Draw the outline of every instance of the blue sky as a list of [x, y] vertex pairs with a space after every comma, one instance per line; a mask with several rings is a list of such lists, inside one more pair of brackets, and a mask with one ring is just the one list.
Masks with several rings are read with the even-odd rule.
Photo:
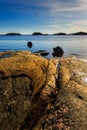
[[31, 34], [34, 32], [38, 32], [47, 33], [51, 34], [60, 32], [71, 33], [79, 31], [83, 31], [87, 32], [87, 0], [0, 0], [0, 34], [5, 33], [12, 32], [16, 32], [24, 34]]

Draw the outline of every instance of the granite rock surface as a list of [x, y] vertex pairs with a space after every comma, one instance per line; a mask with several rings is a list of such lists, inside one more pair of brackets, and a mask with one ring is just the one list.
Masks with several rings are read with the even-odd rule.
[[0, 130], [87, 130], [87, 63], [85, 60], [74, 57], [63, 58], [59, 59], [47, 59], [40, 56], [27, 51], [10, 51], [6, 52], [0, 52]]

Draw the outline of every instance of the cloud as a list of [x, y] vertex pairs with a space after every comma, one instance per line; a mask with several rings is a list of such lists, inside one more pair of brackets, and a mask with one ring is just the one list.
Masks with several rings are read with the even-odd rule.
[[69, 30], [71, 30], [73, 31], [77, 29], [79, 30], [82, 29], [87, 29], [87, 24], [86, 26], [87, 20], [87, 0], [42, 0], [44, 1], [40, 0], [0, 0], [0, 6], [1, 8], [1, 3], [5, 3], [3, 5], [3, 10], [5, 10], [7, 12], [11, 12], [13, 14], [17, 13], [15, 14], [19, 17], [16, 17], [22, 20], [21, 21], [27, 20], [28, 21], [27, 23], [35, 27], [35, 23], [37, 27], [38, 26], [39, 26], [46, 29], [51, 31], [51, 30], [55, 32], [64, 31], [69, 32]]
[[87, 20], [77, 20], [75, 21], [63, 23], [59, 22], [60, 21], [56, 22], [58, 21], [54, 22], [48, 22], [50, 23], [46, 24], [46, 28], [48, 28], [48, 30], [51, 30], [56, 33], [61, 32], [69, 33], [73, 33], [79, 31], [86, 31], [87, 33]]

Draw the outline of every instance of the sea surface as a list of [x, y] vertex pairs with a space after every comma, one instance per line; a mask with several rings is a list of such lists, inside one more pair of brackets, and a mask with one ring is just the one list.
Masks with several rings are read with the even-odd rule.
[[[46, 57], [48, 58], [52, 57], [53, 48], [59, 46], [64, 50], [64, 57], [66, 57], [72, 55], [87, 59], [87, 35], [55, 35], [57, 36], [52, 35], [36, 36], [29, 35], [13, 36], [8, 36], [2, 35], [4, 36], [0, 36], [0, 52], [10, 50], [27, 50], [33, 52], [35, 52], [41, 50], [45, 50], [51, 53]], [[27, 45], [27, 44], [30, 40], [31, 41], [33, 45], [32, 48], [29, 48]]]

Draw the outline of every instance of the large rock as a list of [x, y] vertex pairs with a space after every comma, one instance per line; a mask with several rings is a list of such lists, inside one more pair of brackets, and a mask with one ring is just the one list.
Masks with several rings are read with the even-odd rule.
[[35, 126], [45, 110], [47, 105], [49, 102], [51, 93], [54, 93], [56, 86], [55, 81], [56, 83], [56, 70], [55, 63], [50, 60], [45, 59], [37, 55], [34, 55], [30, 52], [24, 51], [12, 52], [8, 51], [10, 52], [1, 52], [0, 55], [0, 130], [16, 130], [20, 129], [21, 130], [26, 128], [32, 130], [34, 126]]
[[57, 59], [46, 59], [38, 55], [35, 55], [30, 52], [26, 51], [22, 51], [14, 52], [16, 51], [10, 52], [1, 52], [0, 55], [0, 130], [87, 130], [87, 62], [80, 59], [74, 57]]
[[41, 124], [44, 129], [45, 130], [82, 130], [87, 130], [87, 62], [80, 59], [73, 57], [69, 57], [71, 58], [65, 58], [61, 59], [59, 64], [58, 65], [58, 77], [57, 82], [58, 90], [56, 95], [51, 102], [51, 103], [47, 111], [44, 115], [42, 119], [41, 118], [42, 123], [43, 124]]
[[58, 47], [53, 48], [53, 54], [52, 52], [53, 57], [62, 57], [64, 53], [63, 49], [61, 47], [57, 46]]

